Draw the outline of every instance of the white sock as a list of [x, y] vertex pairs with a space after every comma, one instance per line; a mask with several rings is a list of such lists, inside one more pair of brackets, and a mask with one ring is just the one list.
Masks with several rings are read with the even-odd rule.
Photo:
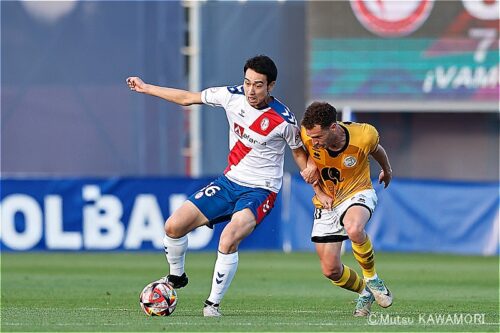
[[177, 239], [171, 238], [165, 235], [163, 239], [164, 246], [166, 258], [170, 268], [170, 274], [178, 276], [182, 275], [184, 272], [185, 258], [185, 254], [187, 250], [188, 244], [188, 239], [187, 235]]
[[221, 301], [229, 287], [236, 272], [238, 264], [238, 252], [233, 253], [229, 254], [224, 254], [218, 251], [218, 256], [215, 264], [212, 285], [210, 296], [208, 298], [209, 301], [215, 304], [220, 304]]

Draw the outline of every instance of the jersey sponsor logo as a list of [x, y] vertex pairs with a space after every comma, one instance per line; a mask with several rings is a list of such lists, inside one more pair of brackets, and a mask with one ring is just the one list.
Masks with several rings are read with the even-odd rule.
[[242, 139], [246, 140], [252, 144], [257, 144], [263, 146], [267, 146], [267, 142], [263, 141], [260, 141], [256, 139], [251, 137], [251, 136], [246, 133], [244, 133]]
[[352, 167], [356, 165], [357, 161], [355, 157], [353, 156], [347, 156], [344, 160], [343, 162], [344, 166], [348, 167]]
[[239, 113], [238, 114], [239, 116], [244, 117], [245, 117], [245, 110], [244, 109], [240, 109]]
[[381, 0], [377, 1], [367, 0], [350, 0], [352, 10], [360, 23], [367, 29], [377, 35], [384, 37], [399, 37], [409, 35], [415, 31], [425, 22], [429, 15], [434, 4], [434, 0], [415, 0], [395, 1]]
[[321, 173], [322, 179], [326, 180], [325, 181], [329, 180], [333, 182], [336, 186], [340, 181], [341, 183], [344, 179], [341, 178], [341, 175], [339, 170], [333, 167], [322, 168]]
[[269, 126], [270, 122], [268, 118], [263, 118], [260, 124], [260, 127], [262, 131], [266, 131], [266, 130]]
[[241, 138], [243, 138], [244, 132], [244, 128], [238, 124], [236, 123], [234, 123], [234, 131], [237, 135], [238, 136]]
[[[251, 143], [254, 144], [258, 144], [264, 146], [268, 145], [266, 144], [268, 143], [264, 141], [260, 141], [252, 137], [247, 133], [245, 133], [245, 128], [240, 125], [236, 123], [234, 123], [234, 131], [239, 138], [242, 139], [246, 140]], [[269, 126], [269, 122], [268, 120], [268, 125], [266, 126]]]

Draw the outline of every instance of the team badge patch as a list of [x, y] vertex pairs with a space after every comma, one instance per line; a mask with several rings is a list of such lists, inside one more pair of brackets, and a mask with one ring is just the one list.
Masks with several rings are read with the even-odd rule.
[[268, 118], [263, 118], [260, 124], [261, 130], [264, 131], [269, 127], [270, 122]]
[[344, 160], [343, 162], [344, 166], [348, 167], [352, 167], [356, 165], [357, 161], [355, 157], [351, 156], [347, 156]]

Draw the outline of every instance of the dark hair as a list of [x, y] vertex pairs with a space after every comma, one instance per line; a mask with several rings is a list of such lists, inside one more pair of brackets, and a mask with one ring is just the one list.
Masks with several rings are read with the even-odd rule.
[[308, 106], [304, 114], [304, 117], [301, 124], [305, 128], [311, 130], [315, 125], [320, 125], [322, 129], [329, 127], [332, 123], [336, 122], [337, 114], [337, 110], [333, 106], [328, 103], [324, 102], [314, 102]]
[[244, 66], [244, 74], [246, 73], [247, 69], [251, 69], [260, 74], [266, 75], [267, 81], [268, 84], [274, 81], [276, 81], [277, 77], [277, 68], [275, 64], [272, 59], [267, 56], [263, 55], [258, 55], [247, 60]]

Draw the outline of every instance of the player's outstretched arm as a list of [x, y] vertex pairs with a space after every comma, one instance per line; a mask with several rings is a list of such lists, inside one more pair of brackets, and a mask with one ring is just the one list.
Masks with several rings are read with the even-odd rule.
[[386, 152], [384, 148], [379, 144], [377, 147], [371, 154], [381, 167], [382, 169], [379, 175], [379, 181], [380, 185], [383, 181], [384, 183], [384, 188], [387, 188], [392, 178], [392, 169]]
[[201, 92], [192, 92], [180, 89], [165, 87], [157, 86], [150, 84], [145, 83], [141, 78], [137, 77], [128, 77], [126, 80], [127, 86], [133, 91], [150, 95], [155, 96], [180, 105], [187, 106], [194, 104], [202, 104], [201, 96]]

